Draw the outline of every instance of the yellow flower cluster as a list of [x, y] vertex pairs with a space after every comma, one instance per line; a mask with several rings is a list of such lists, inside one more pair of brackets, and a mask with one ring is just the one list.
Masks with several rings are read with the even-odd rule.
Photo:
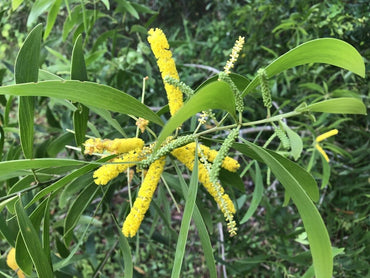
[[224, 72], [227, 74], [229, 74], [231, 69], [234, 67], [234, 63], [236, 62], [240, 52], [245, 42], [244, 37], [239, 36], [238, 40], [236, 41], [231, 53], [230, 58], [227, 62], [224, 68]]
[[[236, 212], [234, 205], [231, 200], [228, 194], [224, 193], [224, 188], [220, 185], [220, 194], [219, 194], [210, 180], [209, 172], [203, 163], [199, 163], [198, 170], [198, 178], [199, 180], [215, 200], [224, 214], [228, 212], [232, 213], [232, 214]], [[194, 165], [194, 152], [193, 148], [192, 143], [184, 146], [176, 149], [170, 153], [174, 156], [190, 170], [192, 170]], [[224, 201], [226, 205], [225, 208], [222, 204]], [[232, 159], [231, 157], [227, 159]], [[219, 197], [221, 194], [221, 198]]]
[[[131, 210], [129, 214], [123, 223], [122, 232], [126, 237], [131, 237], [135, 236], [147, 211], [165, 166], [165, 157], [169, 152], [185, 165], [188, 169], [192, 170], [194, 165], [196, 144], [188, 142], [195, 140], [188, 135], [173, 140], [169, 136], [159, 152], [154, 154], [155, 159], [149, 160], [154, 144], [145, 148], [143, 140], [136, 138], [107, 140], [95, 139], [88, 139], [85, 143], [85, 154], [102, 153], [106, 152], [119, 155], [107, 164], [102, 166], [94, 172], [95, 183], [99, 185], [104, 185], [124, 171], [141, 161], [143, 161], [141, 165], [150, 165]], [[173, 115], [183, 106], [183, 98], [181, 90], [165, 81], [165, 79], [170, 80], [179, 80], [179, 78], [168, 42], [162, 30], [157, 28], [149, 30], [148, 40], [155, 56], [165, 84], [171, 115]], [[226, 194], [223, 188], [218, 180], [211, 182], [209, 165], [207, 161], [211, 163], [215, 161], [218, 154], [218, 152], [200, 144], [200, 151], [202, 158], [199, 164], [198, 173], [198, 179], [216, 201], [228, 222], [227, 226], [231, 236], [235, 235], [237, 230], [233, 216], [236, 210], [228, 194]], [[234, 173], [240, 166], [236, 160], [226, 156], [218, 165]], [[232, 67], [244, 42], [244, 38], [240, 37], [233, 49], [230, 62], [228, 62], [229, 69]], [[139, 118], [136, 124], [143, 133], [148, 123], [145, 119]], [[143, 159], [147, 161], [151, 161], [144, 163]]]
[[84, 144], [85, 148], [85, 154], [102, 153], [105, 151], [109, 152], [111, 154], [119, 154], [120, 156], [115, 158], [111, 160], [109, 164], [103, 165], [94, 172], [95, 183], [99, 185], [106, 185], [109, 181], [113, 179], [128, 168], [136, 164], [136, 163], [144, 158], [143, 152], [144, 142], [143, 140], [138, 138], [118, 139], [111, 140], [107, 139], [103, 140], [98, 138], [92, 138], [87, 140]]
[[[166, 37], [162, 30], [158, 28], [154, 29], [150, 29], [148, 32], [149, 35], [148, 38], [151, 48], [157, 60], [157, 64], [161, 72], [162, 77], [163, 81], [168, 75], [173, 78], [179, 80], [179, 78], [174, 59], [172, 57], [172, 53], [169, 49], [169, 45]], [[171, 115], [173, 115], [182, 107], [183, 103], [183, 95], [180, 89], [164, 81], [166, 91]]]
[[148, 209], [154, 193], [158, 184], [159, 180], [164, 169], [165, 161], [165, 157], [162, 157], [151, 164], [149, 168], [142, 184], [139, 190], [137, 197], [129, 214], [123, 224], [122, 233], [127, 237], [131, 237], [135, 236], [139, 228], [144, 216]]
[[336, 129], [334, 129], [320, 135], [316, 138], [315, 148], [323, 155], [324, 159], [328, 162], [330, 161], [328, 156], [324, 150], [318, 143], [328, 138], [337, 134], [338, 134], [338, 130]]
[[103, 165], [94, 172], [93, 177], [95, 178], [94, 182], [98, 185], [106, 185], [110, 181], [115, 178], [121, 173], [128, 169], [128, 168], [134, 166], [138, 162], [144, 158], [141, 154], [141, 148], [136, 149], [128, 152], [120, 157], [115, 158], [111, 160], [109, 164]]
[[8, 266], [16, 272], [19, 278], [23, 278], [25, 277], [24, 273], [20, 270], [15, 258], [15, 252], [16, 252], [15, 248], [11, 248], [7, 256], [7, 260], [6, 261]]

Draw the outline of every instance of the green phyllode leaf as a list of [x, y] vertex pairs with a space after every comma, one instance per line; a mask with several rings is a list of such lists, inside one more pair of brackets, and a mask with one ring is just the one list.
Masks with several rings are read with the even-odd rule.
[[253, 215], [260, 203], [262, 199], [263, 195], [263, 181], [261, 171], [259, 166], [257, 162], [255, 162], [255, 176], [254, 180], [255, 188], [253, 194], [252, 200], [249, 207], [247, 211], [243, 217], [240, 221], [240, 225], [248, 221], [251, 216]]
[[32, 83], [6, 86], [0, 87], [0, 94], [5, 94], [23, 96], [38, 96], [53, 97], [61, 99], [66, 99], [77, 102], [80, 102], [87, 106], [97, 107], [124, 114], [129, 114], [144, 118], [161, 126], [163, 125], [163, 123], [159, 116], [152, 112], [149, 108], [133, 97], [119, 90], [112, 87], [91, 82], [84, 82], [72, 80], [70, 81], [44, 81], [37, 83]]
[[19, 226], [21, 235], [23, 239], [28, 252], [36, 269], [38, 277], [53, 277], [53, 271], [48, 259], [43, 249], [40, 241], [39, 236], [21, 204], [19, 200], [15, 205], [16, 216]]
[[157, 140], [156, 149], [158, 149], [162, 142], [175, 130], [184, 122], [192, 116], [201, 111], [211, 109], [220, 109], [224, 110], [228, 112], [235, 118], [235, 102], [234, 95], [229, 85], [222, 81], [217, 81], [206, 85], [206, 86], [200, 88], [198, 92], [196, 93], [176, 112], [166, 124], [163, 128]]
[[73, 229], [77, 224], [79, 219], [83, 212], [91, 202], [95, 196], [99, 188], [96, 184], [92, 182], [84, 189], [74, 201], [67, 213], [64, 223], [64, 239], [66, 246], [69, 246], [73, 238]]
[[[37, 82], [38, 78], [39, 61], [41, 42], [42, 26], [40, 23], [29, 33], [18, 53], [15, 63], [15, 67], [14, 71], [15, 81], [17, 83]], [[23, 152], [26, 158], [32, 158], [33, 154], [34, 116], [34, 105], [35, 99], [31, 96], [20, 96], [18, 110], [20, 134], [20, 139]]]
[[367, 115], [366, 107], [362, 101], [356, 98], [342, 97], [344, 98], [335, 98], [326, 100], [308, 105], [308, 106], [297, 109], [297, 111], [302, 112], [306, 111], [315, 112], [333, 113], [342, 114], [358, 114]]
[[[333, 269], [333, 259], [331, 255], [331, 245], [328, 233], [324, 223], [317, 209], [303, 187], [306, 180], [298, 176], [296, 170], [301, 171], [300, 167], [293, 162], [289, 165], [284, 163], [278, 154], [266, 150], [252, 143], [246, 141], [245, 144], [252, 152], [254, 156], [258, 156], [262, 161], [268, 165], [273, 173], [283, 186], [295, 204], [303, 222], [309, 241], [315, 272], [317, 278], [331, 278]], [[243, 147], [239, 147], [238, 150], [244, 153], [243, 151]]]
[[[71, 70], [71, 80], [87, 81], [87, 76], [86, 67], [83, 53], [82, 44], [82, 35], [80, 34], [76, 39], [72, 53]], [[74, 132], [75, 137], [76, 145], [81, 147], [83, 153], [84, 148], [83, 143], [85, 140], [85, 136], [87, 131], [87, 127], [89, 112], [89, 108], [82, 104], [77, 104], [77, 109], [73, 113], [73, 122], [75, 133]]]
[[171, 276], [172, 278], [179, 277], [181, 272], [182, 264], [185, 252], [186, 244], [187, 239], [190, 226], [190, 223], [194, 210], [197, 193], [198, 185], [198, 162], [197, 147], [196, 150], [194, 164], [191, 177], [190, 182], [188, 193], [184, 210], [184, 214], [182, 219], [180, 231], [177, 243], [174, 261], [174, 265]]
[[[362, 57], [354, 47], [347, 43], [341, 40], [330, 38], [322, 38], [320, 39], [312, 40], [302, 44], [291, 50], [278, 58], [265, 68], [268, 78], [269, 78], [287, 69], [297, 66], [310, 63], [324, 63], [336, 66], [350, 71], [362, 77], [365, 77], [365, 66]], [[249, 93], [258, 86], [259, 82], [258, 76], [256, 76], [249, 84], [242, 94], [245, 95]]]
[[3, 180], [10, 179], [8, 178], [19, 176], [20, 173], [29, 175], [32, 174], [29, 170], [32, 169], [53, 167], [68, 166], [76, 165], [77, 166], [81, 165], [86, 164], [86, 162], [77, 160], [67, 159], [40, 158], [42, 159], [32, 159], [20, 160], [4, 161], [0, 162], [0, 181]]

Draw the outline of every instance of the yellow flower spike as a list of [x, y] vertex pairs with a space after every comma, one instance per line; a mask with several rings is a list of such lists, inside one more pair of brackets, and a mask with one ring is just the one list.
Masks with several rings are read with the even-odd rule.
[[15, 252], [16, 252], [15, 248], [11, 248], [7, 256], [7, 260], [6, 261], [8, 266], [16, 272], [19, 278], [23, 278], [25, 277], [24, 273], [20, 270], [18, 265], [15, 259]]
[[318, 136], [315, 141], [316, 142], [315, 147], [323, 156], [326, 161], [328, 162], [330, 161], [328, 156], [324, 150], [318, 143], [324, 140], [337, 134], [338, 134], [338, 130], [337, 129], [333, 129], [325, 133]]
[[142, 149], [144, 145], [144, 141], [142, 139], [138, 138], [127, 138], [123, 139], [105, 140], [103, 142], [105, 150], [111, 153], [120, 154], [128, 153], [130, 151], [137, 149]]
[[[224, 193], [224, 190], [222, 186], [220, 186], [220, 193], [222, 200], [218, 197], [219, 195], [215, 189], [215, 188], [210, 180], [209, 173], [203, 163], [199, 163], [198, 168], [198, 179], [203, 185], [219, 206], [224, 214], [228, 212], [222, 207], [222, 202], [225, 202], [227, 211], [232, 214], [236, 212], [234, 205], [230, 198], [228, 194]], [[194, 152], [189, 149], [188, 145], [181, 147], [174, 150], [170, 153], [173, 155], [190, 170], [192, 170], [194, 165]]]
[[[237, 160], [234, 159], [230, 157], [226, 156], [223, 161], [221, 167], [231, 172], [235, 172], [239, 169], [240, 165]], [[206, 157], [209, 162], [213, 162], [218, 152], [215, 150], [213, 150], [206, 146], [202, 145], [197, 145], [200, 146], [201, 150]], [[194, 142], [187, 145], [190, 151], [195, 152], [195, 149], [196, 145]]]
[[156, 189], [165, 165], [165, 156], [160, 158], [151, 164], [141, 186], [139, 190], [138, 195], [129, 214], [125, 220], [123, 224], [122, 231], [123, 235], [127, 237], [134, 237], [136, 234], [144, 217], [144, 216], [148, 209], [154, 193]]
[[244, 37], [239, 36], [238, 40], [236, 41], [232, 50], [232, 53], [230, 54], [230, 58], [227, 62], [224, 68], [224, 72], [227, 74], [229, 74], [231, 69], [234, 67], [235, 62], [236, 62], [240, 52], [245, 42]]
[[114, 164], [106, 164], [97, 169], [92, 176], [95, 178], [94, 182], [98, 185], [106, 185], [109, 181], [113, 179], [126, 170], [130, 167], [134, 166], [137, 162], [142, 160], [143, 158], [141, 149], [137, 149], [129, 152], [121, 157], [118, 157], [111, 160]]
[[[150, 29], [148, 32], [148, 40], [150, 44], [152, 50], [157, 60], [157, 64], [160, 70], [163, 79], [168, 76], [173, 78], [179, 80], [179, 78], [174, 59], [172, 57], [172, 53], [169, 49], [169, 45], [166, 37], [162, 30], [158, 28], [154, 29]], [[180, 89], [164, 81], [166, 91], [170, 110], [171, 115], [173, 115], [182, 107], [183, 103], [183, 95]]]
[[87, 140], [86, 140], [84, 144], [85, 148], [84, 154], [88, 154], [91, 155], [94, 153], [101, 153], [104, 151], [104, 147], [103, 140], [102, 140], [99, 138], [91, 138]]
[[322, 147], [317, 143], [316, 142], [315, 147], [323, 156], [324, 158], [328, 163], [330, 161], [328, 156]]
[[333, 129], [325, 133], [320, 135], [316, 138], [316, 142], [320, 142], [328, 138], [338, 134], [338, 130], [337, 129]]
[[100, 153], [107, 151], [111, 153], [120, 154], [126, 153], [137, 148], [142, 149], [144, 145], [144, 141], [139, 138], [130, 138], [120, 139], [122, 138], [112, 140], [108, 139], [93, 138], [86, 140], [84, 144], [85, 148], [85, 154]]

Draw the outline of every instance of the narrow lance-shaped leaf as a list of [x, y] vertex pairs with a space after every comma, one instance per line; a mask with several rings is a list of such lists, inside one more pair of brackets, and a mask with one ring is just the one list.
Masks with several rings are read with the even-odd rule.
[[[83, 53], [82, 44], [82, 36], [81, 34], [77, 37], [72, 53], [71, 79], [74, 80], [87, 81], [87, 75], [85, 61]], [[87, 125], [89, 113], [89, 109], [85, 105], [81, 104], [77, 104], [77, 109], [73, 113], [73, 121], [75, 133], [76, 146], [81, 146], [82, 152], [84, 148], [83, 143], [85, 141], [85, 137], [87, 130]]]
[[259, 166], [257, 162], [255, 162], [255, 168], [256, 168], [254, 180], [255, 189], [254, 190], [252, 200], [249, 207], [247, 211], [240, 222], [240, 224], [242, 224], [248, 221], [251, 216], [253, 215], [260, 203], [262, 199], [263, 195], [263, 183], [261, 171]]
[[152, 122], [162, 126], [164, 124], [158, 115], [157, 115], [146, 106], [133, 97], [123, 92], [112, 87], [91, 82], [84, 82], [71, 80], [69, 81], [44, 81], [37, 83], [32, 83], [6, 86], [0, 87], [0, 94], [5, 94], [23, 96], [38, 96], [53, 97], [61, 99], [66, 99], [77, 102], [81, 102], [85, 105], [101, 108], [120, 113], [133, 115], [144, 118]]
[[[364, 62], [361, 56], [355, 48], [346, 42], [337, 39], [329, 38], [321, 38], [304, 43], [291, 50], [278, 58], [265, 68], [268, 78], [269, 78], [287, 69], [297, 66], [310, 63], [324, 63], [336, 66], [350, 71], [362, 77], [365, 77], [365, 67]], [[258, 76], [256, 76], [249, 84], [242, 94], [245, 95], [249, 93], [258, 86], [259, 82]]]
[[172, 278], [179, 277], [181, 272], [182, 264], [185, 252], [186, 244], [187, 239], [190, 226], [190, 222], [193, 214], [197, 192], [198, 186], [198, 161], [197, 148], [196, 148], [194, 164], [188, 192], [188, 196], [186, 199], [186, 201], [183, 218], [181, 224], [180, 232], [177, 243], [174, 261], [174, 265], [171, 276]]
[[296, 109], [297, 111], [302, 112], [306, 111], [315, 112], [335, 113], [340, 114], [359, 114], [366, 115], [366, 107], [362, 101], [356, 98], [350, 98], [345, 97], [341, 98], [335, 98], [326, 100], [308, 105], [308, 106]]
[[[33, 266], [33, 262], [28, 251], [27, 250], [27, 246], [25, 242], [21, 233], [18, 233], [15, 249], [16, 249], [16, 260], [19, 266], [27, 275], [31, 275], [32, 270]], [[47, 198], [41, 202], [31, 214], [29, 218], [34, 228], [39, 232], [39, 228], [45, 211], [47, 210], [46, 205], [48, 201]], [[12, 211], [15, 211], [15, 204]], [[49, 232], [49, 229], [46, 230]], [[16, 201], [19, 202], [19, 200]], [[50, 253], [45, 253], [48, 254]]]
[[3, 176], [5, 178], [14, 177], [20, 171], [24, 171], [32, 169], [51, 167], [55, 167], [66, 166], [77, 165], [75, 166], [86, 164], [86, 162], [77, 160], [67, 159], [56, 159], [44, 158], [46, 159], [18, 160], [8, 161], [4, 161], [0, 162], [0, 180], [3, 180]]
[[291, 197], [297, 208], [303, 222], [309, 241], [315, 272], [317, 278], [331, 278], [333, 269], [333, 260], [331, 254], [331, 245], [328, 233], [324, 223], [318, 211], [305, 191], [302, 187], [302, 185], [293, 173], [294, 167], [290, 169], [286, 168], [277, 158], [277, 156], [272, 155], [264, 149], [246, 141], [245, 144], [268, 165], [273, 173], [280, 182]]
[[44, 34], [43, 36], [43, 40], [45, 41], [49, 35], [54, 25], [60, 8], [62, 1], [63, 0], [55, 0], [55, 1], [53, 5], [49, 10], [47, 18], [47, 21]]
[[87, 207], [90, 203], [99, 189], [99, 187], [94, 183], [89, 184], [79, 195], [75, 200], [68, 211], [64, 223], [64, 240], [67, 247], [72, 240], [73, 230], [83, 212]]
[[[195, 225], [196, 226], [204, 254], [205, 261], [208, 269], [210, 278], [217, 278], [217, 273], [215, 263], [215, 259], [213, 253], [213, 249], [211, 243], [210, 236], [207, 229], [206, 225], [205, 220], [200, 212], [199, 205], [195, 204], [193, 218]], [[183, 196], [186, 198], [189, 196], [188, 187], [184, 179], [181, 171], [176, 163], [174, 163], [175, 169], [177, 174], [178, 180], [172, 176], [170, 178], [175, 179], [176, 183], [179, 182], [181, 186], [181, 192], [179, 188], [174, 188], [178, 193], [182, 192]], [[210, 219], [209, 227], [213, 226]], [[168, 179], [169, 177], [164, 173]]]
[[[42, 25], [39, 24], [30, 32], [23, 44], [17, 56], [15, 63], [15, 82], [18, 83], [37, 82], [38, 78], [39, 59], [41, 43]], [[21, 96], [19, 99], [18, 113], [19, 119], [20, 135], [20, 139], [23, 152], [26, 158], [32, 158], [33, 153], [34, 117], [34, 105], [35, 99], [31, 96]]]
[[36, 269], [38, 277], [53, 277], [53, 271], [45, 254], [40, 241], [39, 236], [34, 227], [31, 221], [28, 217], [19, 200], [15, 205], [16, 216], [20, 229], [20, 231], [28, 252]]

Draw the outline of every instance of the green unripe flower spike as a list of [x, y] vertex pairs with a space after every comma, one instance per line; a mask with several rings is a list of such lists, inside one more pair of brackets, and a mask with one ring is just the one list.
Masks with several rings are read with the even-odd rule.
[[168, 154], [175, 149], [182, 146], [194, 141], [195, 139], [195, 135], [191, 134], [193, 135], [187, 135], [179, 137], [175, 140], [171, 141], [163, 146], [156, 152], [151, 154], [147, 159], [143, 160], [140, 164], [141, 167], [145, 168], [152, 164], [155, 161], [164, 156]]
[[239, 133], [239, 127], [235, 128], [236, 129], [231, 130], [229, 134], [225, 139], [213, 162], [213, 165], [210, 172], [210, 179], [212, 183], [216, 183], [218, 180], [218, 178], [222, 162], [227, 155], [229, 150], [237, 137]]
[[165, 82], [179, 89], [182, 93], [187, 95], [188, 97], [194, 94], [194, 90], [193, 90], [183, 82], [178, 80], [177, 79], [170, 76], [166, 76], [164, 79]]
[[241, 113], [243, 112], [244, 108], [243, 98], [242, 95], [238, 89], [235, 84], [226, 72], [220, 72], [219, 75], [219, 80], [223, 81], [229, 84], [234, 94], [235, 98], [236, 106], [236, 110]]
[[267, 109], [270, 109], [272, 106], [271, 92], [269, 87], [268, 84], [268, 80], [267, 75], [265, 69], [259, 69], [257, 72], [259, 78], [262, 94], [263, 101], [264, 105]]
[[275, 134], [277, 135], [281, 142], [284, 149], [289, 149], [290, 147], [290, 141], [285, 132], [281, 127], [277, 127], [275, 130]]

